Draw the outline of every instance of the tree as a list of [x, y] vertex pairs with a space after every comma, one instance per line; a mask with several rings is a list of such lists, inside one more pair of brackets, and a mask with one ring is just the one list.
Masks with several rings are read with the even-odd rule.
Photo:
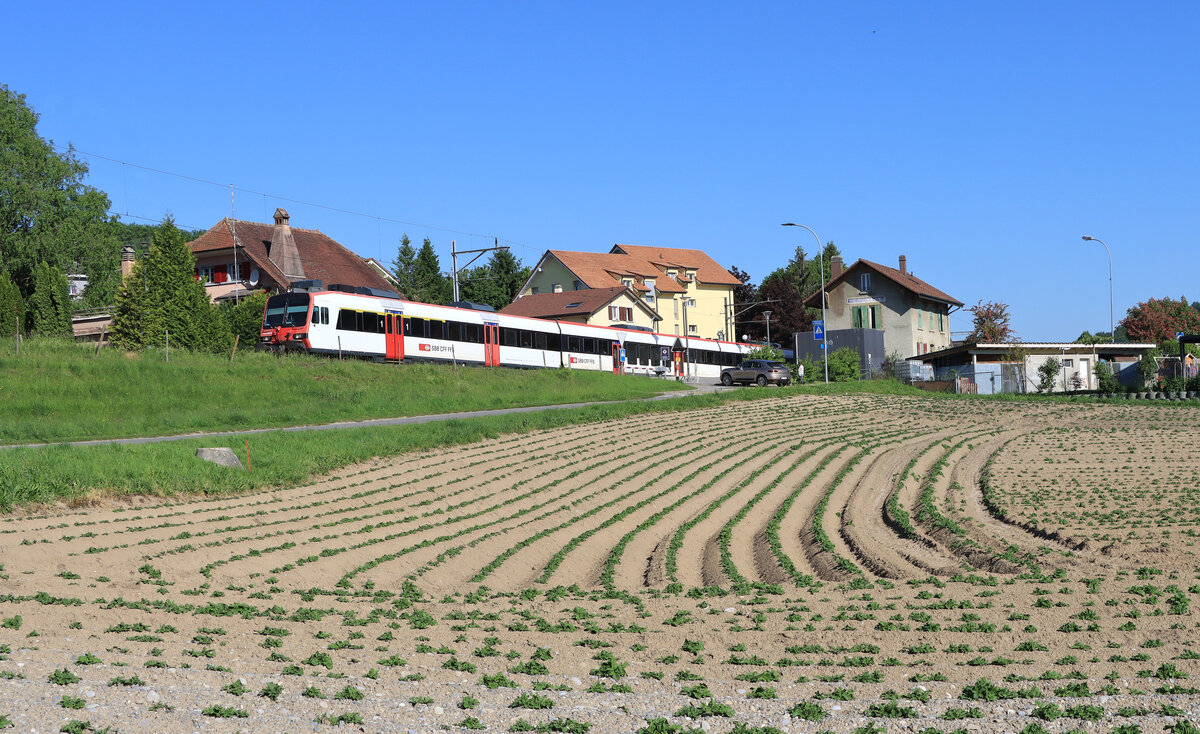
[[169, 334], [170, 345], [201, 351], [227, 351], [232, 341], [229, 324], [212, 306], [203, 285], [195, 279], [195, 258], [171, 218], [167, 217], [155, 233], [148, 254], [136, 262], [131, 276], [125, 280], [119, 293], [113, 323], [112, 342], [129, 349], [165, 346]]
[[89, 279], [83, 298], [85, 304], [100, 305], [112, 302], [119, 280], [119, 249], [108, 212], [110, 201], [104, 193], [83, 183], [88, 169], [75, 155], [72, 147], [60, 155], [52, 142], [37, 134], [38, 114], [27, 105], [25, 97], [0, 84], [0, 206], [0, 260], [25, 298], [33, 294], [35, 272], [40, 262], [46, 262], [55, 273], [79, 268]]
[[1100, 392], [1107, 394], [1117, 393], [1121, 391], [1121, 385], [1119, 379], [1113, 374], [1108, 362], [1101, 360], [1096, 363], [1095, 372]]
[[240, 348], [252, 349], [257, 342], [261, 332], [264, 312], [268, 296], [265, 291], [258, 291], [238, 303], [229, 309], [226, 315], [232, 334], [237, 337]]
[[811, 311], [803, 306], [801, 293], [796, 287], [794, 281], [781, 277], [768, 277], [759, 289], [759, 298], [764, 301], [777, 301], [763, 304], [755, 318], [762, 326], [762, 332], [765, 336], [765, 317], [763, 312], [771, 310], [770, 329], [772, 341], [787, 345], [792, 341], [792, 335], [797, 332], [811, 331], [812, 318]]
[[1174, 339], [1176, 333], [1181, 332], [1191, 334], [1200, 333], [1200, 313], [1193, 309], [1182, 295], [1178, 301], [1169, 298], [1151, 299], [1128, 309], [1126, 317], [1119, 323], [1127, 330], [1129, 338], [1137, 342], [1158, 344], [1168, 339]]
[[451, 297], [451, 284], [449, 278], [441, 271], [438, 257], [429, 238], [425, 238], [422, 246], [418, 252], [413, 265], [412, 294], [405, 294], [410, 300], [439, 305], [448, 302]]
[[1009, 305], [998, 302], [984, 302], [980, 300], [977, 304], [969, 309], [973, 316], [973, 329], [966, 341], [990, 343], [1002, 343], [1010, 341], [1015, 334], [1010, 324]]
[[522, 265], [518, 259], [507, 250], [498, 250], [493, 252], [487, 264], [464, 271], [460, 276], [460, 299], [468, 301], [489, 305], [498, 310], [512, 303], [520, 289], [531, 273], [531, 268]]
[[55, 270], [47, 262], [41, 262], [36, 268], [34, 274], [34, 290], [28, 302], [28, 310], [26, 324], [28, 331], [39, 336], [58, 337], [72, 337], [69, 289], [65, 276]]
[[415, 269], [417, 254], [408, 235], [404, 233], [400, 241], [396, 258], [393, 262], [394, 273], [400, 293], [403, 297], [416, 300], [413, 296], [416, 289], [415, 284]]
[[1039, 381], [1037, 387], [1037, 393], [1053, 391], [1055, 379], [1061, 370], [1061, 363], [1052, 357], [1048, 357], [1038, 369]]
[[0, 271], [0, 337], [15, 336], [21, 328], [25, 311], [21, 293], [6, 271]]

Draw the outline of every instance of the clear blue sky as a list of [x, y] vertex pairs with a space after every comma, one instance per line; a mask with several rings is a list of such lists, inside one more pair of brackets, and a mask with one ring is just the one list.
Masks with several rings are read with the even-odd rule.
[[[276, 205], [290, 209], [293, 225], [321, 229], [361, 254], [391, 261], [401, 233], [432, 238], [448, 270], [451, 238], [462, 248], [485, 246], [497, 235], [528, 265], [549, 248], [604, 251], [616, 243], [694, 247], [760, 278], [785, 262], [797, 243], [812, 252], [816, 244], [804, 230], [778, 227], [784, 220], [808, 224], [845, 254], [893, 265], [902, 252], [914, 273], [969, 305], [981, 299], [1009, 302], [1020, 338], [1070, 341], [1083, 330], [1108, 330], [1108, 263], [1102, 246], [1079, 239], [1086, 233], [1105, 239], [1113, 250], [1117, 321], [1130, 305], [1150, 297], [1200, 298], [1200, 127], [1200, 4], [1192, 2], [648, 3], [25, 3], [7, 7], [0, 78], [41, 113], [40, 133], [82, 151], [227, 185], [224, 189], [89, 157], [92, 184], [106, 191], [124, 220], [175, 215], [180, 225], [205, 229], [232, 212], [228, 186], [372, 215], [362, 217], [236, 190], [233, 205], [238, 218], [268, 222]], [[954, 331], [970, 328], [965, 312], [951, 319]]]

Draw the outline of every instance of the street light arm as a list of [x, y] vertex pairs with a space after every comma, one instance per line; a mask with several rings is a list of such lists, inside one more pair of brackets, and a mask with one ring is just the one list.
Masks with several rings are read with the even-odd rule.
[[[825, 324], [826, 320], [826, 297], [823, 258], [823, 250], [824, 248], [820, 239], [813, 229], [805, 225], [790, 222], [782, 223], [782, 226], [787, 226], [800, 227], [806, 229], [813, 235], [817, 242], [818, 246], [819, 264], [821, 280], [821, 293], [822, 323]], [[825, 383], [828, 384], [829, 380], [828, 373], [828, 342], [822, 339]]]
[[1085, 241], [1092, 241], [1099, 242], [1104, 246], [1108, 256], [1109, 264], [1110, 296], [1110, 342], [1115, 344], [1115, 329], [1114, 308], [1113, 285], [1113, 270], [1111, 250], [1107, 244], [1101, 239], [1084, 234], [1081, 238]]

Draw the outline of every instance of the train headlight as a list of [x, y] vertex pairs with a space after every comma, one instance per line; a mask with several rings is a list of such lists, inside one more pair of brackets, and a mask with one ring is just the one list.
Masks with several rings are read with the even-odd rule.
[[297, 333], [293, 335], [293, 340], [303, 340], [308, 338], [308, 333]]

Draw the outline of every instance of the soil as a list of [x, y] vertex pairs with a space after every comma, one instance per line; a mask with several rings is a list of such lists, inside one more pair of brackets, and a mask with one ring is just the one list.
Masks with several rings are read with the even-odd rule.
[[[787, 397], [491, 439], [473, 445], [372, 461], [298, 487], [233, 498], [61, 508], [6, 517], [0, 523], [0, 713], [17, 731], [317, 731], [339, 722], [360, 731], [511, 730], [636, 732], [658, 718], [712, 732], [921, 731], [1109, 730], [1128, 723], [1149, 732], [1200, 718], [1197, 618], [1200, 572], [1194, 549], [1200, 522], [1200, 409], [1170, 405], [1098, 405], [875, 396]], [[896, 490], [918, 536], [904, 539], [883, 517], [885, 498]], [[915, 510], [927, 477], [934, 506], [951, 524], [918, 520]], [[834, 550], [823, 549], [811, 532], [814, 511], [828, 494], [823, 526]], [[724, 530], [729, 538], [728, 562], [745, 583], [733, 585], [718, 542]], [[672, 538], [681, 531], [674, 580], [666, 567]], [[796, 586], [781, 557], [814, 583]], [[780, 520], [777, 546], [766, 533], [774, 517]], [[942, 475], [928, 477], [944, 454]]]

